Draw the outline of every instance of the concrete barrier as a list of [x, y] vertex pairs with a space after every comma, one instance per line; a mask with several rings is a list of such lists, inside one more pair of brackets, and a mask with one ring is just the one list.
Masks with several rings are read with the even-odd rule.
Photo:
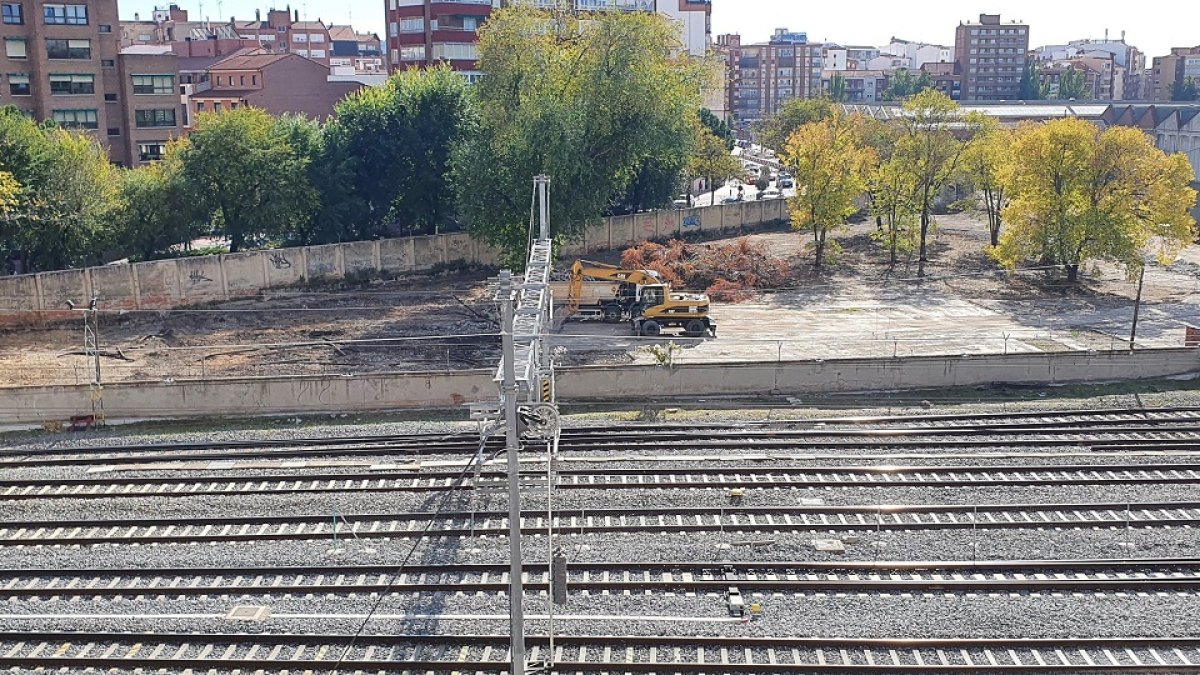
[[[1046, 385], [1162, 378], [1200, 373], [1200, 350], [1184, 348], [1110, 352], [1076, 352], [970, 356], [928, 356], [893, 359], [855, 359], [769, 363], [688, 364], [669, 369], [656, 366], [594, 366], [560, 369], [557, 384], [560, 401], [574, 403], [607, 401], [670, 402], [673, 398], [710, 397], [741, 397], [940, 388], [1010, 384]], [[104, 386], [103, 409], [110, 419], [367, 411], [412, 408], [448, 408], [496, 398], [492, 370], [422, 373], [386, 373], [355, 376], [296, 376], [116, 383]], [[0, 424], [34, 424], [92, 412], [92, 403], [88, 386], [0, 387]]]

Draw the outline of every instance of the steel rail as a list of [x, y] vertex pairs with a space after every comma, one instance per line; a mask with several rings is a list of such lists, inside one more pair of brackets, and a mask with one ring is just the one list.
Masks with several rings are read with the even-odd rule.
[[[546, 636], [527, 636], [531, 659], [552, 657], [556, 672], [795, 673], [995, 673], [1200, 673], [1200, 638], [1161, 638], [908, 639], [634, 636], [555, 636], [555, 654], [548, 654]], [[151, 633], [0, 632], [0, 667], [136, 669], [262, 670], [263, 666], [327, 672], [336, 664], [322, 656], [351, 642], [353, 636], [341, 634], [192, 634], [169, 636]], [[343, 663], [341, 669], [448, 672], [499, 672], [508, 668], [506, 635], [362, 635]]]
[[[1187, 527], [1200, 525], [1200, 502], [1123, 503], [806, 506], [740, 506], [688, 508], [558, 509], [553, 526], [562, 533], [699, 532], [794, 532], [913, 530], [1065, 529]], [[295, 541], [345, 537], [395, 539], [489, 536], [507, 536], [506, 512], [477, 511], [473, 512], [346, 514], [335, 520], [325, 515], [190, 518], [186, 520], [145, 518], [97, 521], [60, 520], [0, 522], [0, 546], [174, 543], [233, 541]], [[548, 526], [540, 510], [522, 513], [521, 533], [540, 534]], [[431, 518], [443, 524], [426, 528]]]
[[[727, 466], [564, 469], [557, 471], [555, 488], [567, 490], [660, 489], [708, 489], [728, 487], [777, 488], [874, 487], [945, 487], [1167, 484], [1200, 484], [1200, 463], [1022, 465], [790, 466]], [[143, 476], [125, 477], [0, 480], [0, 501], [40, 499], [105, 499], [109, 498], [364, 492], [426, 492], [503, 487], [507, 481], [504, 471], [488, 470], [465, 479], [459, 471], [421, 471], [416, 468], [402, 471], [385, 470], [349, 473]], [[521, 478], [543, 485], [543, 471], [522, 471]]]

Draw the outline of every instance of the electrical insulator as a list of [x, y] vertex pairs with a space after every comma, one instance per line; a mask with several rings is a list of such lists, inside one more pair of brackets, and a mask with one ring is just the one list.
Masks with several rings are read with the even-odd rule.
[[567, 556], [561, 547], [556, 547], [553, 553], [551, 569], [551, 583], [552, 599], [555, 604], [561, 605], [567, 603], [568, 583]]

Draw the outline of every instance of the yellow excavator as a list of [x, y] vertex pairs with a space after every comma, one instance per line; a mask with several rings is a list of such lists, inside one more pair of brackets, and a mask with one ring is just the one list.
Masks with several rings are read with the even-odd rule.
[[[665, 330], [682, 330], [687, 337], [701, 337], [709, 333], [716, 337], [716, 322], [709, 315], [709, 298], [704, 294], [673, 291], [655, 271], [626, 269], [609, 264], [579, 260], [574, 263], [566, 290], [567, 304], [566, 315], [582, 319], [597, 319], [612, 323], [628, 320], [636, 334], [646, 336], [658, 336]], [[559, 295], [563, 290], [560, 284], [554, 294]]]

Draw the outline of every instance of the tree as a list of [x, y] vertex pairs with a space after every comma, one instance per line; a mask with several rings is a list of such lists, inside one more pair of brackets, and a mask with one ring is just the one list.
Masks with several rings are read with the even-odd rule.
[[794, 132], [804, 125], [826, 119], [833, 113], [834, 103], [828, 98], [810, 99], [797, 99], [788, 100], [782, 104], [778, 112], [760, 125], [759, 132], [759, 144], [778, 151], [784, 148]]
[[917, 74], [907, 68], [901, 68], [896, 71], [890, 79], [888, 87], [885, 91], [883, 96], [885, 100], [906, 100], [934, 87], [929, 72], [921, 71]]
[[1171, 97], [1171, 101], [1188, 102], [1200, 100], [1200, 85], [1194, 77], [1188, 77], [1182, 80], [1177, 80], [1172, 84]]
[[876, 220], [876, 230], [871, 237], [883, 245], [889, 253], [889, 262], [893, 266], [898, 262], [898, 252], [913, 250], [915, 243], [913, 226], [918, 209], [914, 205], [915, 188], [913, 175], [894, 154], [899, 134], [898, 126], [873, 119], [866, 119], [864, 126], [864, 142], [875, 154], [878, 161], [867, 182], [867, 194], [871, 213]]
[[793, 134], [784, 150], [783, 161], [795, 174], [798, 192], [789, 202], [793, 228], [811, 233], [814, 247], [814, 267], [821, 268], [825, 256], [828, 231], [843, 227], [848, 218], [858, 210], [855, 201], [867, 188], [867, 180], [875, 160], [874, 154], [863, 142], [863, 119], [857, 115], [847, 115], [835, 110], [832, 116], [822, 121], [804, 125]]
[[942, 93], [935, 90], [925, 90], [903, 104], [904, 113], [897, 121], [901, 128], [895, 151], [897, 160], [911, 175], [915, 191], [915, 202], [920, 214], [919, 259], [918, 276], [924, 276], [928, 255], [928, 239], [935, 202], [945, 185], [955, 176], [961, 155], [971, 142], [959, 141], [955, 132], [979, 124], [980, 115], [962, 116], [958, 105]]
[[223, 113], [199, 115], [195, 129], [177, 148], [181, 176], [189, 198], [200, 218], [209, 228], [230, 238], [230, 252], [237, 252], [252, 244], [260, 244], [288, 232], [300, 230], [309, 222], [319, 198], [307, 175], [308, 160], [287, 142], [295, 126], [286, 120], [281, 123], [260, 109], [243, 107]]
[[110, 222], [116, 204], [117, 171], [109, 162], [105, 150], [90, 136], [58, 128], [53, 122], [39, 125], [11, 106], [0, 110], [0, 171], [9, 173], [15, 185], [8, 186], [6, 199], [8, 206], [0, 215], [0, 237], [10, 249], [22, 252], [32, 269], [51, 270], [99, 262], [112, 237]]
[[409, 69], [394, 74], [383, 86], [364, 88], [336, 105], [336, 117], [326, 124], [317, 180], [324, 195], [319, 229], [313, 233], [313, 241], [324, 242], [374, 238], [393, 232], [408, 234], [430, 234], [450, 223], [454, 210], [454, 193], [447, 188], [451, 150], [463, 137], [470, 111], [464, 80], [446, 65], [423, 70]]
[[735, 144], [735, 135], [726, 122], [717, 117], [710, 109], [701, 107], [699, 110], [699, 120], [712, 134], [725, 143], [727, 150], [732, 150]]
[[1054, 98], [1060, 100], [1078, 100], [1092, 98], [1083, 72], [1070, 65], [1059, 76], [1057, 94]]
[[1036, 60], [1027, 57], [1019, 84], [1019, 91], [1018, 96], [1020, 100], [1029, 101], [1043, 99], [1040, 73]]
[[1156, 148], [1144, 133], [1135, 128], [1113, 127], [1102, 132], [1092, 124], [1074, 117], [1021, 127], [1011, 147], [1011, 160], [1004, 179], [1013, 200], [1003, 213], [1008, 225], [992, 255], [1011, 270], [1023, 262], [1064, 267], [1069, 281], [1078, 282], [1080, 266], [1092, 259], [1108, 260], [1137, 268], [1149, 251], [1166, 258], [1195, 239], [1195, 223], [1189, 213], [1198, 194], [1188, 186], [1196, 178], [1184, 154], [1167, 155]]
[[841, 103], [847, 101], [846, 82], [846, 78], [839, 73], [834, 73], [830, 79], [829, 90], [829, 97], [832, 101]]
[[120, 207], [114, 219], [117, 236], [124, 250], [144, 261], [165, 256], [176, 246], [186, 244], [203, 233], [203, 224], [197, 221], [181, 177], [178, 153], [179, 143], [170, 145], [164, 158], [145, 167], [123, 170], [120, 175], [119, 192]]
[[602, 12], [593, 14], [543, 10], [523, 5], [495, 11], [479, 33], [479, 62], [483, 77], [473, 90], [477, 118], [452, 159], [452, 176], [457, 187], [461, 212], [471, 232], [502, 249], [507, 263], [519, 264], [526, 257], [532, 176], [550, 174], [554, 236], [562, 241], [574, 238], [621, 200], [644, 167], [674, 157], [681, 163], [691, 151], [692, 125], [709, 70], [673, 57], [679, 42], [675, 27], [664, 17], [651, 13]]
[[723, 141], [711, 132], [707, 126], [698, 123], [695, 130], [696, 139], [693, 151], [688, 162], [687, 171], [690, 176], [703, 177], [712, 193], [710, 203], [715, 205], [715, 192], [718, 185], [722, 185], [730, 179], [739, 175], [742, 171], [742, 165], [730, 152]]
[[972, 202], [981, 203], [987, 217], [991, 246], [998, 246], [1002, 225], [1002, 214], [1008, 203], [1009, 194], [1001, 177], [1009, 159], [1014, 138], [1011, 130], [1000, 127], [993, 118], [987, 118], [980, 128], [974, 143], [964, 151], [960, 164], [963, 175], [970, 184], [974, 193]]

